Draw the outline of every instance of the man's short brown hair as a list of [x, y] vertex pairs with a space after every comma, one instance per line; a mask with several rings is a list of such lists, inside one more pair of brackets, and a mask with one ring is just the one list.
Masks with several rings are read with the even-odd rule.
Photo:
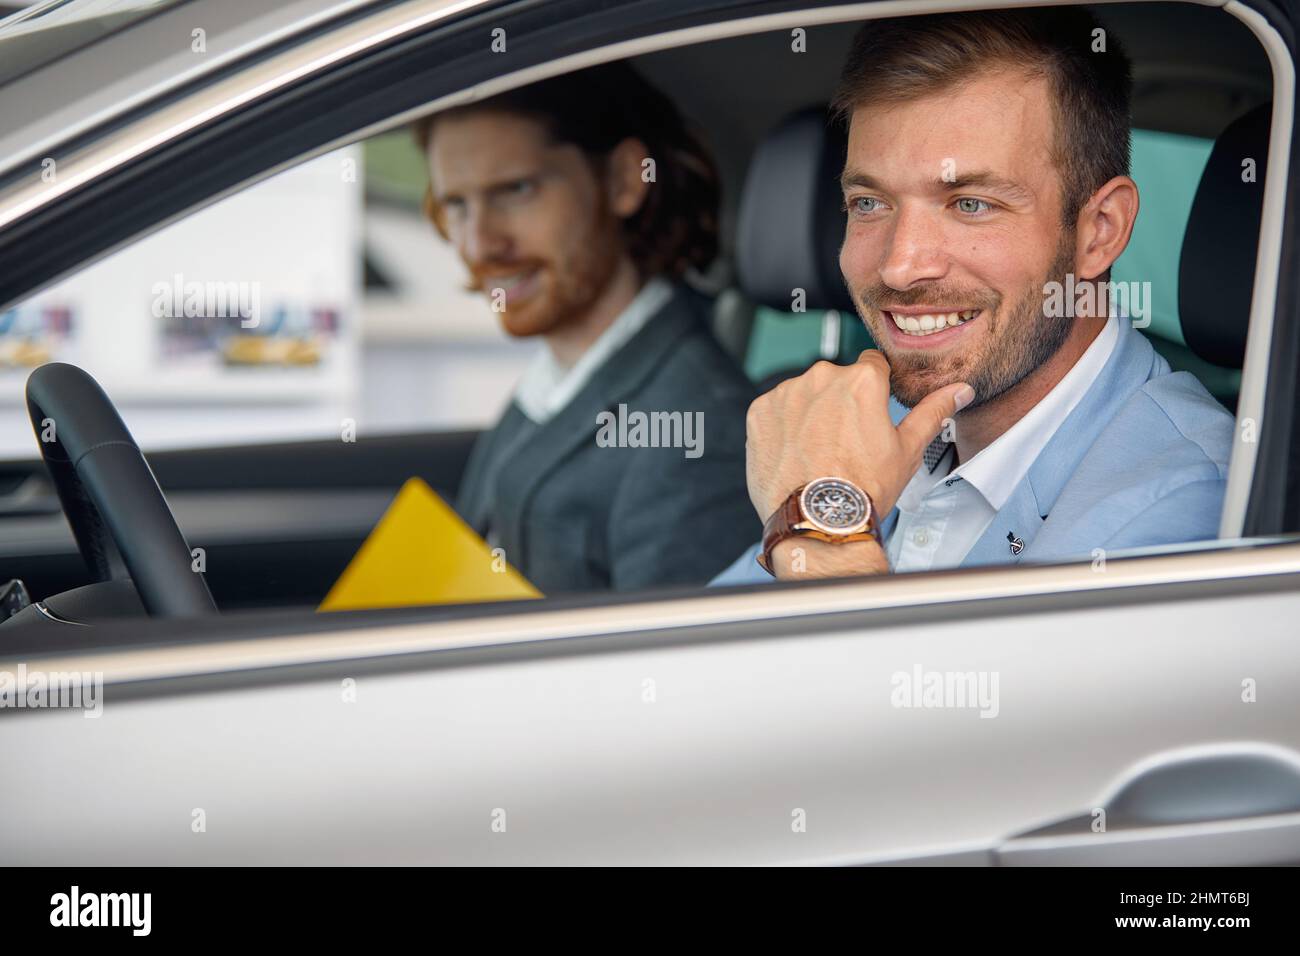
[[1093, 193], [1114, 176], [1129, 175], [1131, 67], [1120, 42], [1086, 9], [1074, 7], [925, 15], [867, 22], [856, 36], [831, 107], [836, 116], [846, 123], [856, 108], [872, 103], [900, 103], [947, 90], [991, 67], [1005, 66], [1048, 78], [1055, 120], [1054, 159], [1062, 181], [1064, 225], [1073, 228], [1082, 209]]

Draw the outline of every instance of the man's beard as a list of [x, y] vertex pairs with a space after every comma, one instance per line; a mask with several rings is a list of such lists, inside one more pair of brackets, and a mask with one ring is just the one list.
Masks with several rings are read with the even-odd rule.
[[966, 411], [993, 400], [1007, 392], [1055, 355], [1070, 334], [1070, 317], [1046, 317], [1043, 307], [1046, 284], [1052, 281], [1064, 283], [1067, 273], [1072, 269], [1075, 240], [1073, 234], [1065, 234], [1043, 281], [1029, 284], [1015, 304], [986, 335], [981, 354], [974, 355], [961, 346], [945, 354], [932, 355], [920, 350], [903, 353], [889, 348], [889, 331], [876, 325], [882, 321], [880, 306], [886, 303], [902, 306], [918, 304], [934, 305], [936, 311], [976, 308], [983, 310], [976, 322], [991, 322], [1002, 304], [1002, 297], [989, 289], [973, 293], [938, 285], [898, 291], [879, 282], [855, 296], [860, 311], [878, 345], [891, 361], [891, 392], [902, 405], [912, 408], [935, 390], [962, 380], [973, 387], [976, 396]]
[[617, 269], [622, 245], [620, 220], [610, 212], [603, 196], [587, 229], [571, 241], [550, 260], [526, 259], [487, 262], [480, 268], [489, 275], [476, 271], [471, 277], [470, 290], [491, 292], [493, 285], [492, 275], [510, 271], [524, 272], [538, 270], [542, 280], [541, 288], [525, 302], [513, 307], [507, 303], [500, 315], [504, 330], [513, 337], [527, 337], [546, 334], [582, 317], [607, 289]]

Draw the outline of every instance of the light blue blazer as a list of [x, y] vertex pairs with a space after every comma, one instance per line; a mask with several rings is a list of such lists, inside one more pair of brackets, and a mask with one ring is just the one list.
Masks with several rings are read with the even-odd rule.
[[[1174, 372], [1143, 335], [1118, 318], [1121, 330], [1114, 351], [1086, 394], [1059, 427], [960, 566], [1091, 560], [1094, 549], [1114, 550], [1217, 538], [1235, 421], [1190, 372]], [[759, 583], [773, 580], [756, 563], [757, 543], [710, 583], [717, 585]], [[883, 535], [890, 535], [899, 515], [895, 508], [882, 523]], [[908, 410], [891, 399], [891, 417], [897, 423]], [[1024, 542], [1018, 554], [1012, 552], [1008, 534]]]

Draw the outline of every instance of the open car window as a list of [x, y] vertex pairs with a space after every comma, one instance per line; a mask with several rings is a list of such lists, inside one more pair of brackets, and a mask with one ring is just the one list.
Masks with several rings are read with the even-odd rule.
[[[41, 449], [22, 404], [26, 374], [49, 361], [76, 364], [97, 378], [145, 453], [219, 609], [317, 609], [351, 572], [357, 599], [335, 607], [468, 604], [508, 597], [621, 598], [698, 593], [736, 567], [735, 584], [763, 583], [751, 552], [764, 527], [746, 487], [744, 418], [751, 402], [824, 360], [846, 368], [877, 342], [841, 277], [843, 149], [825, 116], [860, 20], [671, 45], [619, 60], [677, 112], [681, 129], [711, 166], [681, 217], [662, 216], [628, 245], [655, 247], [666, 230], [707, 218], [703, 252], [651, 251], [611, 261], [608, 244], [626, 241], [626, 220], [575, 194], [597, 182], [591, 144], [576, 145], [536, 118], [545, 108], [527, 97], [550, 80], [505, 91], [499, 112], [443, 108], [321, 154], [206, 206], [8, 306], [0, 318], [6, 422], [0, 440], [14, 495], [0, 579], [23, 579], [36, 601], [91, 582], [35, 455]], [[1108, 498], [1131, 501], [1159, 485], [1160, 461], [1136, 490], [1118, 486], [1005, 522], [1005, 497], [979, 529], [949, 527], [913, 493], [884, 532], [898, 573], [1033, 563], [1038, 548], [1047, 564], [1171, 552], [1185, 526], [1192, 550], [1220, 538], [1225, 500], [1239, 527], [1247, 486], [1228, 487], [1235, 456], [1255, 454], [1261, 421], [1239, 413], [1262, 203], [1257, 203], [1245, 252], [1228, 267], [1221, 330], [1206, 326], [1200, 262], [1219, 248], [1206, 212], [1224, 199], [1206, 172], [1229, 168], [1262, 199], [1274, 96], [1267, 55], [1243, 25], [1219, 11], [1120, 4], [1101, 13], [1133, 60], [1131, 175], [1142, 200], [1131, 235], [1111, 271], [1114, 335], [1183, 376], [1172, 390], [1184, 415], [1157, 436], [1187, 487], [1186, 503], [1108, 526]], [[1084, 463], [1076, 485], [1118, 480], [1104, 465], [1148, 436], [1137, 426]], [[435, 577], [366, 604], [364, 581], [422, 567]], [[674, 167], [643, 149], [634, 160], [645, 196], [673, 184]], [[412, 529], [430, 520], [461, 543], [385, 543], [371, 531]], [[1072, 475], [1033, 475], [1025, 509], [1055, 500]], [[547, 329], [605, 308], [572, 349]], [[392, 506], [411, 478], [430, 492], [405, 519]], [[1172, 20], [1206, 44], [1175, 47], [1166, 42]], [[939, 550], [947, 534], [966, 537], [965, 552]], [[535, 217], [532, 204], [556, 198], [558, 213]], [[964, 468], [954, 452], [935, 482]]]

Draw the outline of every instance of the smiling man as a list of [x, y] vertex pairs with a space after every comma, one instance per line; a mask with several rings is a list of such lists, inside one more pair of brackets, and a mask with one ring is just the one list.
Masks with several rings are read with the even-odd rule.
[[670, 101], [627, 65], [615, 63], [551, 79], [422, 120], [413, 131], [428, 157], [430, 180], [425, 209], [441, 235], [455, 246], [471, 278], [511, 337], [541, 339], [545, 346], [526, 371], [502, 419], [475, 443], [456, 504], [463, 517], [544, 593], [705, 582], [723, 568], [759, 529], [745, 495], [745, 412], [754, 394], [751, 384], [710, 335], [710, 302], [683, 282], [688, 272], [708, 266], [716, 254], [718, 187], [713, 161]]
[[[850, 293], [879, 347], [846, 368], [822, 363], [753, 402], [748, 417], [748, 487], [753, 507], [765, 524], [763, 540], [718, 579], [721, 584], [765, 579], [759, 564], [784, 580], [1001, 563], [1085, 559], [1113, 549], [1213, 538], [1217, 532], [1233, 430], [1232, 418], [1189, 373], [1174, 373], [1127, 318], [1114, 312], [1105, 295], [1110, 269], [1127, 245], [1139, 207], [1138, 189], [1130, 176], [1129, 63], [1117, 40], [1081, 8], [899, 18], [865, 25], [857, 37], [833, 105], [850, 130], [842, 185], [847, 218], [839, 265]], [[1091, 286], [1063, 317], [1060, 290]]]

